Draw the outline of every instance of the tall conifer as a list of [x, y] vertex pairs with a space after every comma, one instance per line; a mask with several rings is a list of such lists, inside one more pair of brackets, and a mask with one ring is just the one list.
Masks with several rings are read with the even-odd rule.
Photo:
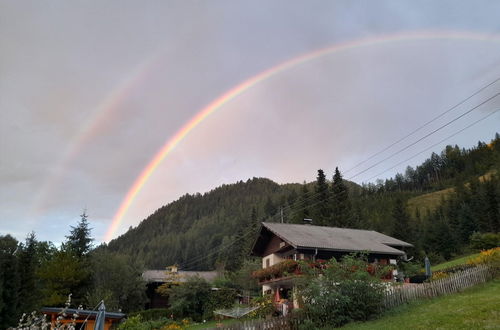
[[351, 207], [349, 199], [348, 189], [344, 182], [341, 174], [337, 166], [333, 177], [332, 188], [332, 214], [330, 224], [337, 227], [348, 227], [352, 226], [351, 211]]

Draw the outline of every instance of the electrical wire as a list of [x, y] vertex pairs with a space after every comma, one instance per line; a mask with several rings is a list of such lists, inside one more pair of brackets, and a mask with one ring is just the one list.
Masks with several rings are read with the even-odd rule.
[[406, 135], [377, 152], [373, 154], [364, 160], [358, 163], [344, 172], [345, 175], [350, 172], [354, 169], [386, 151], [395, 145], [401, 142], [414, 134], [446, 114], [452, 111], [472, 98], [492, 85], [499, 81], [500, 81], [500, 77], [482, 87], [478, 90], [469, 96], [450, 108], [425, 123]]
[[481, 118], [460, 130], [447, 137], [425, 149], [402, 161], [370, 178], [366, 181], [370, 181], [375, 178], [398, 166], [407, 162], [411, 160], [421, 154], [433, 148], [451, 138], [468, 129], [469, 128], [486, 119], [492, 115], [500, 111], [500, 109], [498, 109]]
[[484, 101], [446, 123], [415, 141], [404, 147], [395, 152], [389, 156], [379, 161], [365, 169], [350, 177], [347, 179], [349, 180], [362, 174], [376, 166], [388, 160], [415, 145], [423, 140], [439, 131], [454, 122], [468, 114], [477, 109], [486, 103], [490, 101], [499, 95], [500, 95], [500, 92], [499, 92]]

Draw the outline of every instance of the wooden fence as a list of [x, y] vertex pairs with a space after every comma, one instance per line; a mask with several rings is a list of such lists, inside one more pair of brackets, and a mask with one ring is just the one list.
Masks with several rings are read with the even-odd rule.
[[[388, 289], [384, 298], [383, 304], [384, 310], [419, 299], [426, 298], [430, 298], [458, 292], [475, 285], [486, 282], [494, 278], [495, 274], [493, 269], [487, 266], [483, 265], [454, 273], [448, 277], [428, 283], [392, 286]], [[288, 317], [279, 317], [263, 320], [250, 320], [238, 323], [227, 325], [210, 329], [237, 330], [273, 330], [277, 329], [290, 330], [297, 330], [300, 322], [299, 318], [286, 316]]]
[[235, 330], [293, 330], [297, 330], [299, 325], [299, 319], [290, 317], [276, 317], [271, 319], [259, 320], [250, 320], [239, 323], [227, 325], [222, 325], [224, 326], [210, 329]]
[[487, 266], [482, 265], [477, 267], [472, 268], [457, 272], [447, 277], [432, 282], [419, 284], [414, 284], [399, 286], [394, 286], [389, 289], [384, 299], [384, 307], [387, 309], [419, 299], [424, 298], [429, 298], [458, 292], [475, 285], [486, 282], [494, 277], [494, 270]]

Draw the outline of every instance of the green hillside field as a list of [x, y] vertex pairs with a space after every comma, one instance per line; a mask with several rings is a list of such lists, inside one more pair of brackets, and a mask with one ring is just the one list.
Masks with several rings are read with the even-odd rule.
[[478, 253], [474, 254], [473, 254], [457, 258], [440, 264], [431, 267], [433, 271], [437, 271], [445, 269], [451, 267], [459, 265], [462, 265], [467, 263], [467, 261], [478, 256], [480, 254]]
[[470, 288], [461, 293], [441, 297], [429, 300], [424, 300], [414, 303], [396, 308], [389, 312], [384, 316], [377, 320], [361, 323], [356, 323], [347, 325], [342, 329], [439, 329], [500, 329], [500, 286], [500, 278], [496, 280]]

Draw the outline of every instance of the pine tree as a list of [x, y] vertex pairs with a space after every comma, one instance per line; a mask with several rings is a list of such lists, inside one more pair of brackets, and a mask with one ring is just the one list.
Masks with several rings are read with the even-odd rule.
[[349, 199], [348, 188], [344, 183], [338, 167], [336, 167], [332, 185], [332, 214], [330, 224], [337, 227], [348, 227], [352, 226], [351, 211], [351, 207]]
[[76, 227], [71, 226], [70, 235], [66, 236], [67, 240], [65, 244], [65, 247], [70, 250], [78, 257], [82, 257], [88, 254], [92, 247], [92, 243], [93, 239], [91, 236], [91, 228], [89, 228], [88, 217], [85, 210], [81, 215], [81, 219]]
[[312, 217], [315, 224], [320, 225], [327, 225], [329, 221], [331, 215], [330, 204], [330, 193], [326, 177], [323, 170], [319, 168], [315, 187], [315, 193], [313, 213]]

